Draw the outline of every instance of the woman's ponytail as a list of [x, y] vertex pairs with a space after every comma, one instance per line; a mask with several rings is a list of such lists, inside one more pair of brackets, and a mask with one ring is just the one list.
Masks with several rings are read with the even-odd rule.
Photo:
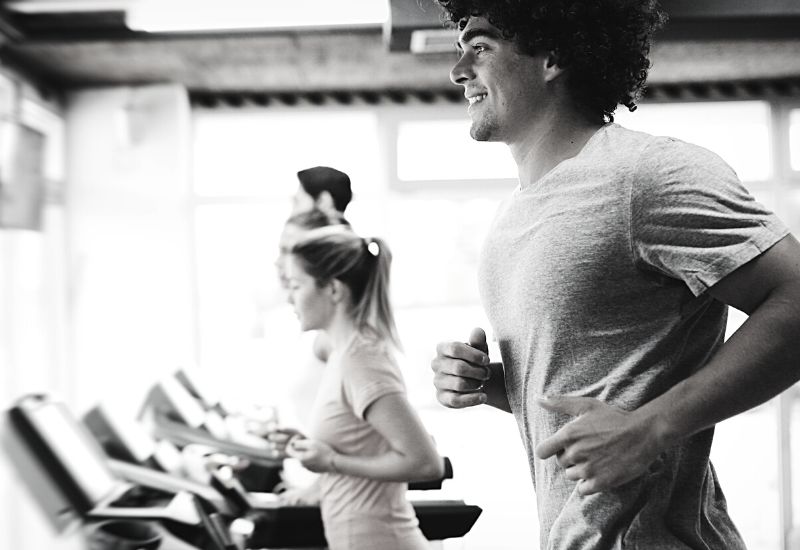
[[367, 256], [365, 264], [367, 277], [365, 286], [360, 298], [354, 305], [353, 311], [356, 322], [359, 327], [368, 327], [377, 332], [378, 336], [391, 342], [395, 347], [400, 348], [400, 344], [394, 319], [393, 310], [389, 295], [389, 286], [392, 257], [390, 249], [383, 239], [376, 238], [367, 238], [363, 240]]

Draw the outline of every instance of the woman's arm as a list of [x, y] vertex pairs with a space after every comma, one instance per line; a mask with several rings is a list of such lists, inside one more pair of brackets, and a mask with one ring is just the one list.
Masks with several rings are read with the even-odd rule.
[[298, 506], [308, 506], [319, 505], [321, 498], [321, 487], [319, 477], [306, 487], [290, 488], [285, 490], [278, 495], [280, 502], [285, 505]]
[[402, 393], [392, 393], [379, 398], [366, 409], [365, 418], [389, 443], [391, 449], [382, 455], [372, 456], [359, 456], [338, 454], [331, 446], [319, 441], [294, 438], [287, 449], [289, 455], [300, 460], [305, 467], [314, 472], [332, 472], [384, 481], [421, 481], [440, 478], [444, 475], [444, 460], [437, 452], [433, 440], [424, 427], [419, 417]]

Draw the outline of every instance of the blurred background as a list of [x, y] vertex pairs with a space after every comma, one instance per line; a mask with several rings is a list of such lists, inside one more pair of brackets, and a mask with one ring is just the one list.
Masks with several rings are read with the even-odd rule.
[[[0, 4], [0, 402], [5, 410], [19, 395], [43, 391], [60, 397], [77, 415], [101, 401], [134, 418], [152, 382], [182, 366], [198, 367], [233, 408], [274, 406], [285, 424], [301, 422], [300, 372], [309, 347], [281, 293], [273, 264], [300, 168], [330, 165], [350, 174], [355, 198], [346, 212], [357, 232], [386, 238], [394, 251], [393, 297], [405, 350], [402, 363], [411, 398], [455, 472], [446, 492], [483, 508], [483, 514], [467, 537], [445, 542], [445, 548], [472, 550], [535, 548], [538, 543], [535, 498], [514, 418], [492, 410], [450, 411], [435, 403], [429, 364], [439, 340], [465, 339], [473, 326], [488, 326], [478, 301], [475, 271], [479, 247], [496, 205], [516, 184], [514, 165], [504, 145], [471, 142], [463, 92], [448, 81], [448, 70], [455, 61], [454, 32], [443, 28], [436, 8], [427, 0], [282, 1], [18, 0]], [[800, 4], [789, 0], [661, 0], [672, 21], [656, 40], [648, 92], [636, 113], [619, 112], [616, 121], [628, 127], [687, 140], [712, 149], [730, 163], [754, 195], [800, 233]], [[800, 549], [800, 472], [800, 417], [796, 390], [773, 401], [719, 425], [712, 455], [734, 519], [753, 550]], [[24, 550], [80, 548], [78, 539], [54, 534], [0, 454], [0, 548]], [[745, 319], [741, 312], [731, 311], [730, 333]]]

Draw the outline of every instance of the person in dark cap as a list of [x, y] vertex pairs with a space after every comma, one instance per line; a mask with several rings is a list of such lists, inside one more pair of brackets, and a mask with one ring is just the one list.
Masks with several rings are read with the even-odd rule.
[[315, 207], [325, 210], [335, 210], [343, 214], [352, 197], [351, 183], [348, 175], [336, 169], [325, 166], [317, 166], [299, 171], [297, 175], [299, 182], [299, 187], [293, 198], [292, 214], [310, 210]]

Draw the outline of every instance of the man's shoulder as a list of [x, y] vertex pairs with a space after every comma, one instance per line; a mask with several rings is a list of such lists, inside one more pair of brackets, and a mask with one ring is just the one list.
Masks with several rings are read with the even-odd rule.
[[702, 146], [693, 143], [687, 142], [675, 137], [664, 135], [656, 135], [641, 131], [633, 130], [614, 124], [610, 132], [616, 141], [618, 147], [625, 145], [629, 152], [638, 151], [639, 153], [635, 158], [636, 162], [652, 166], [667, 165], [667, 166], [715, 163], [725, 164], [717, 154]]
[[661, 138], [642, 132], [629, 129], [614, 123], [609, 123], [599, 129], [582, 150], [570, 163], [564, 163], [564, 169], [557, 174], [566, 181], [579, 182], [584, 177], [595, 181], [612, 182], [616, 185], [621, 185], [628, 181], [645, 155], [645, 151], [659, 142]]
[[660, 141], [659, 137], [643, 132], [630, 129], [615, 123], [609, 123], [599, 129], [587, 144], [577, 158], [576, 169], [585, 170], [596, 173], [604, 167], [612, 172], [625, 172], [627, 167], [635, 165], [642, 156], [644, 151]]

